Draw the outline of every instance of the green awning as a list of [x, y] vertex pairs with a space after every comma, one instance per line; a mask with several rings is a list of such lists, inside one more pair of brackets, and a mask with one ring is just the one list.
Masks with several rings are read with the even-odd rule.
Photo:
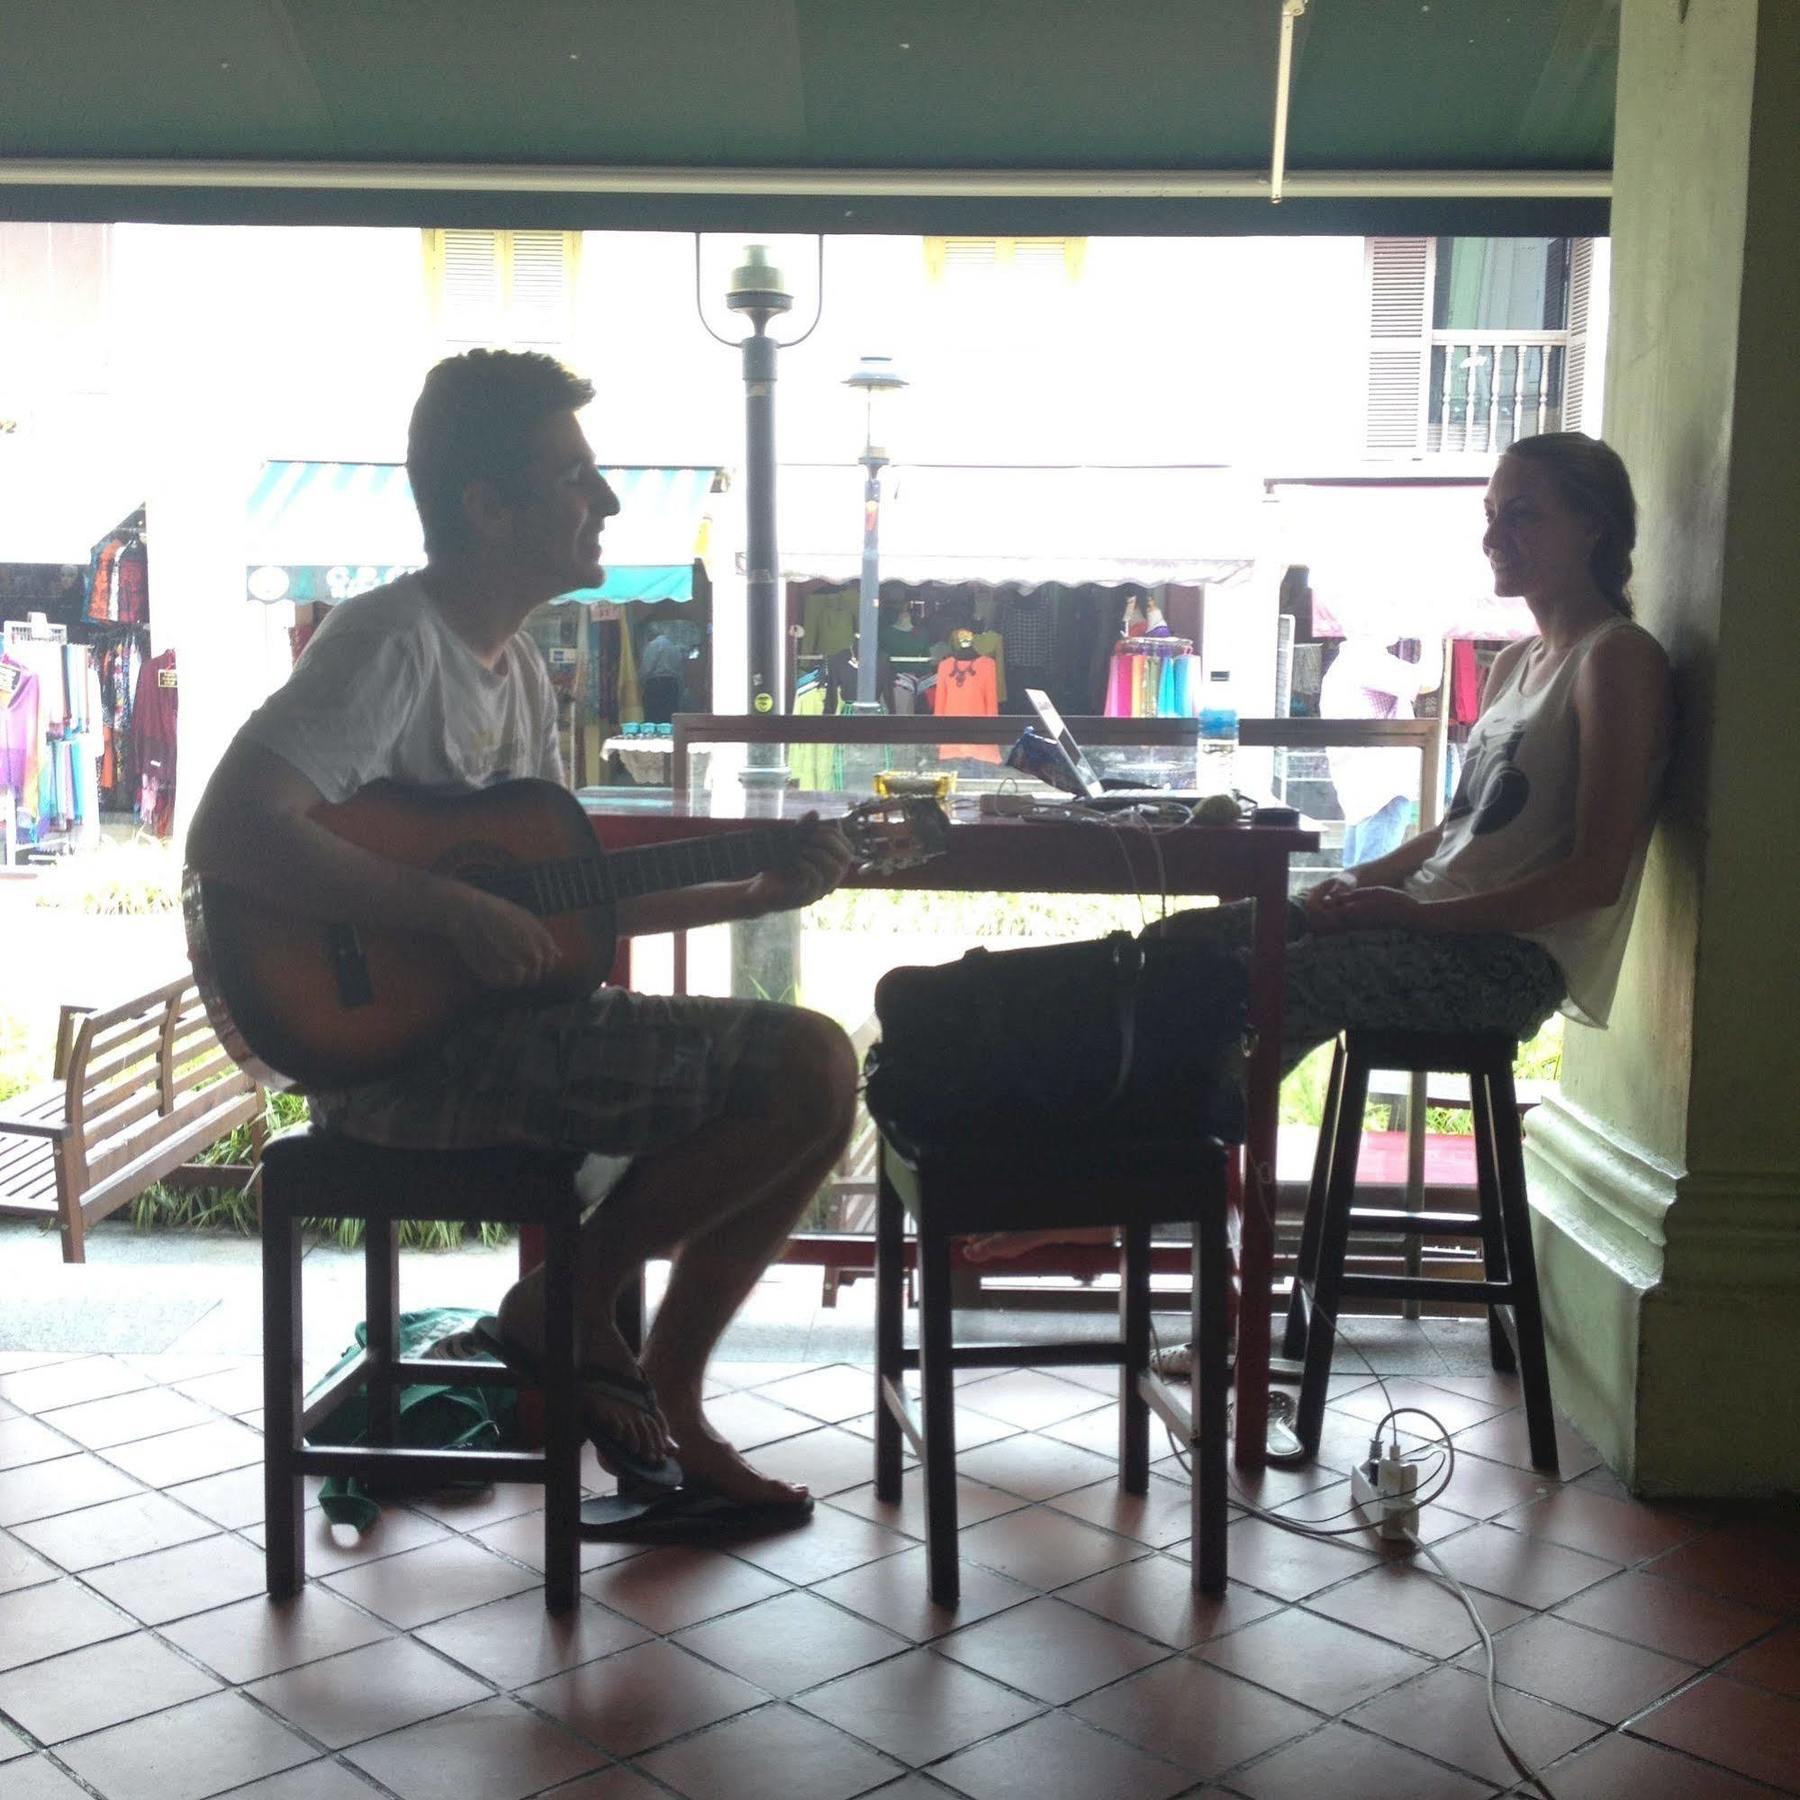
[[[365, 591], [425, 564], [420, 527], [404, 466], [387, 463], [275, 461], [265, 463], [248, 502], [247, 597], [261, 601], [337, 601]], [[576, 591], [558, 598], [573, 603], [692, 599], [695, 561], [704, 561], [708, 546], [710, 497], [719, 470], [712, 466], [638, 467], [606, 468], [603, 473], [621, 502], [621, 512], [607, 524], [602, 546], [607, 576], [601, 588]]]

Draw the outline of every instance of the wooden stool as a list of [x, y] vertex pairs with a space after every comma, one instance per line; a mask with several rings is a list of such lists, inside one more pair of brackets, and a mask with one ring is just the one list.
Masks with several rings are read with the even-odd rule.
[[[1556, 1440], [1512, 1068], [1517, 1041], [1499, 1034], [1441, 1034], [1351, 1029], [1338, 1041], [1322, 1120], [1283, 1343], [1283, 1356], [1304, 1362], [1296, 1432], [1308, 1455], [1317, 1455], [1337, 1321], [1346, 1305], [1360, 1297], [1487, 1303], [1492, 1366], [1522, 1374], [1532, 1463], [1548, 1473], [1557, 1470]], [[1370, 1072], [1375, 1069], [1467, 1075], [1476, 1147], [1478, 1213], [1471, 1214], [1360, 1207], [1354, 1204], [1357, 1164]], [[1485, 1277], [1480, 1281], [1344, 1271], [1350, 1233], [1481, 1238]]]
[[[1149, 1483], [1149, 1415], [1152, 1404], [1192, 1448], [1192, 1576], [1195, 1589], [1215, 1594], [1226, 1587], [1226, 1462], [1229, 1365], [1226, 1146], [1194, 1135], [1153, 1142], [1062, 1140], [1032, 1145], [1011, 1140], [913, 1145], [889, 1130], [881, 1145], [876, 1248], [877, 1329], [875, 1484], [878, 1499], [900, 1500], [903, 1432], [922, 1459], [926, 1500], [929, 1590], [933, 1602], [953, 1607], [959, 1595], [953, 1374], [960, 1368], [1110, 1364], [1120, 1368], [1120, 1483], [1125, 1492], [1145, 1493]], [[1118, 1340], [957, 1347], [953, 1342], [949, 1240], [970, 1233], [1095, 1225], [1122, 1228], [1120, 1334]], [[1150, 1372], [1150, 1249], [1152, 1224], [1180, 1222], [1193, 1227], [1193, 1406], [1191, 1418]], [[905, 1216], [916, 1223], [920, 1327], [918, 1350], [904, 1348]], [[921, 1372], [922, 1431], [910, 1416], [901, 1381], [909, 1368]]]
[[[266, 1584], [271, 1597], [291, 1597], [304, 1580], [303, 1475], [350, 1476], [373, 1482], [397, 1476], [426, 1486], [466, 1479], [539, 1482], [545, 1486], [545, 1599], [553, 1612], [574, 1606], [577, 1595], [580, 1448], [574, 1291], [580, 1211], [573, 1178], [580, 1158], [515, 1149], [417, 1151], [379, 1147], [301, 1126], [270, 1141], [263, 1160], [262, 1228], [264, 1313]], [[432, 1451], [395, 1447], [400, 1389], [408, 1383], [514, 1385], [517, 1377], [497, 1362], [400, 1358], [397, 1224], [406, 1219], [509, 1223], [542, 1228], [545, 1247], [544, 1451]], [[356, 1218], [365, 1221], [366, 1349], [308, 1404], [303, 1395], [302, 1361], [301, 1224], [305, 1217]], [[370, 1446], [308, 1447], [304, 1436], [356, 1389], [367, 1387]]]

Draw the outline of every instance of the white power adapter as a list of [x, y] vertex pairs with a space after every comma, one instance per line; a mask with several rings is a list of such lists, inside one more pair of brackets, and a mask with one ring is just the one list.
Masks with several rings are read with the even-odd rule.
[[1377, 1524], [1377, 1535], [1387, 1541], [1404, 1541], [1418, 1532], [1420, 1506], [1415, 1498], [1421, 1473], [1417, 1464], [1401, 1458], [1397, 1444], [1390, 1440], [1385, 1446], [1372, 1443], [1370, 1459], [1355, 1466], [1351, 1473], [1352, 1497]]

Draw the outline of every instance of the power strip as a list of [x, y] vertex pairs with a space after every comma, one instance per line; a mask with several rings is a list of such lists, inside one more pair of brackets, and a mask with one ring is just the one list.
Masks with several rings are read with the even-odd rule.
[[1420, 1507], [1415, 1497], [1421, 1473], [1417, 1463], [1401, 1459], [1397, 1445], [1390, 1441], [1382, 1450], [1351, 1470], [1352, 1499], [1376, 1522], [1377, 1535], [1387, 1541], [1406, 1541], [1419, 1531]]

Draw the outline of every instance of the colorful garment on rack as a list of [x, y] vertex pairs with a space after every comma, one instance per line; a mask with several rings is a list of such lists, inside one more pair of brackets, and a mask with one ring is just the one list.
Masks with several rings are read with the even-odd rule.
[[[932, 693], [932, 712], [937, 716], [990, 717], [998, 715], [997, 676], [993, 659], [985, 656], [958, 657], [953, 655], [940, 660]], [[1001, 750], [995, 745], [941, 745], [939, 754], [946, 758], [960, 757], [993, 762], [1002, 762]]]
[[804, 604], [801, 653], [827, 658], [836, 653], [853, 649], [856, 643], [858, 627], [859, 595], [855, 590], [816, 590], [807, 595]]
[[24, 810], [35, 811], [43, 738], [39, 716], [39, 679], [32, 670], [9, 655], [0, 658], [0, 785], [8, 788]]
[[172, 835], [177, 764], [178, 693], [175, 651], [168, 650], [142, 664], [133, 708], [138, 780], [138, 810], [140, 822], [160, 837]]

